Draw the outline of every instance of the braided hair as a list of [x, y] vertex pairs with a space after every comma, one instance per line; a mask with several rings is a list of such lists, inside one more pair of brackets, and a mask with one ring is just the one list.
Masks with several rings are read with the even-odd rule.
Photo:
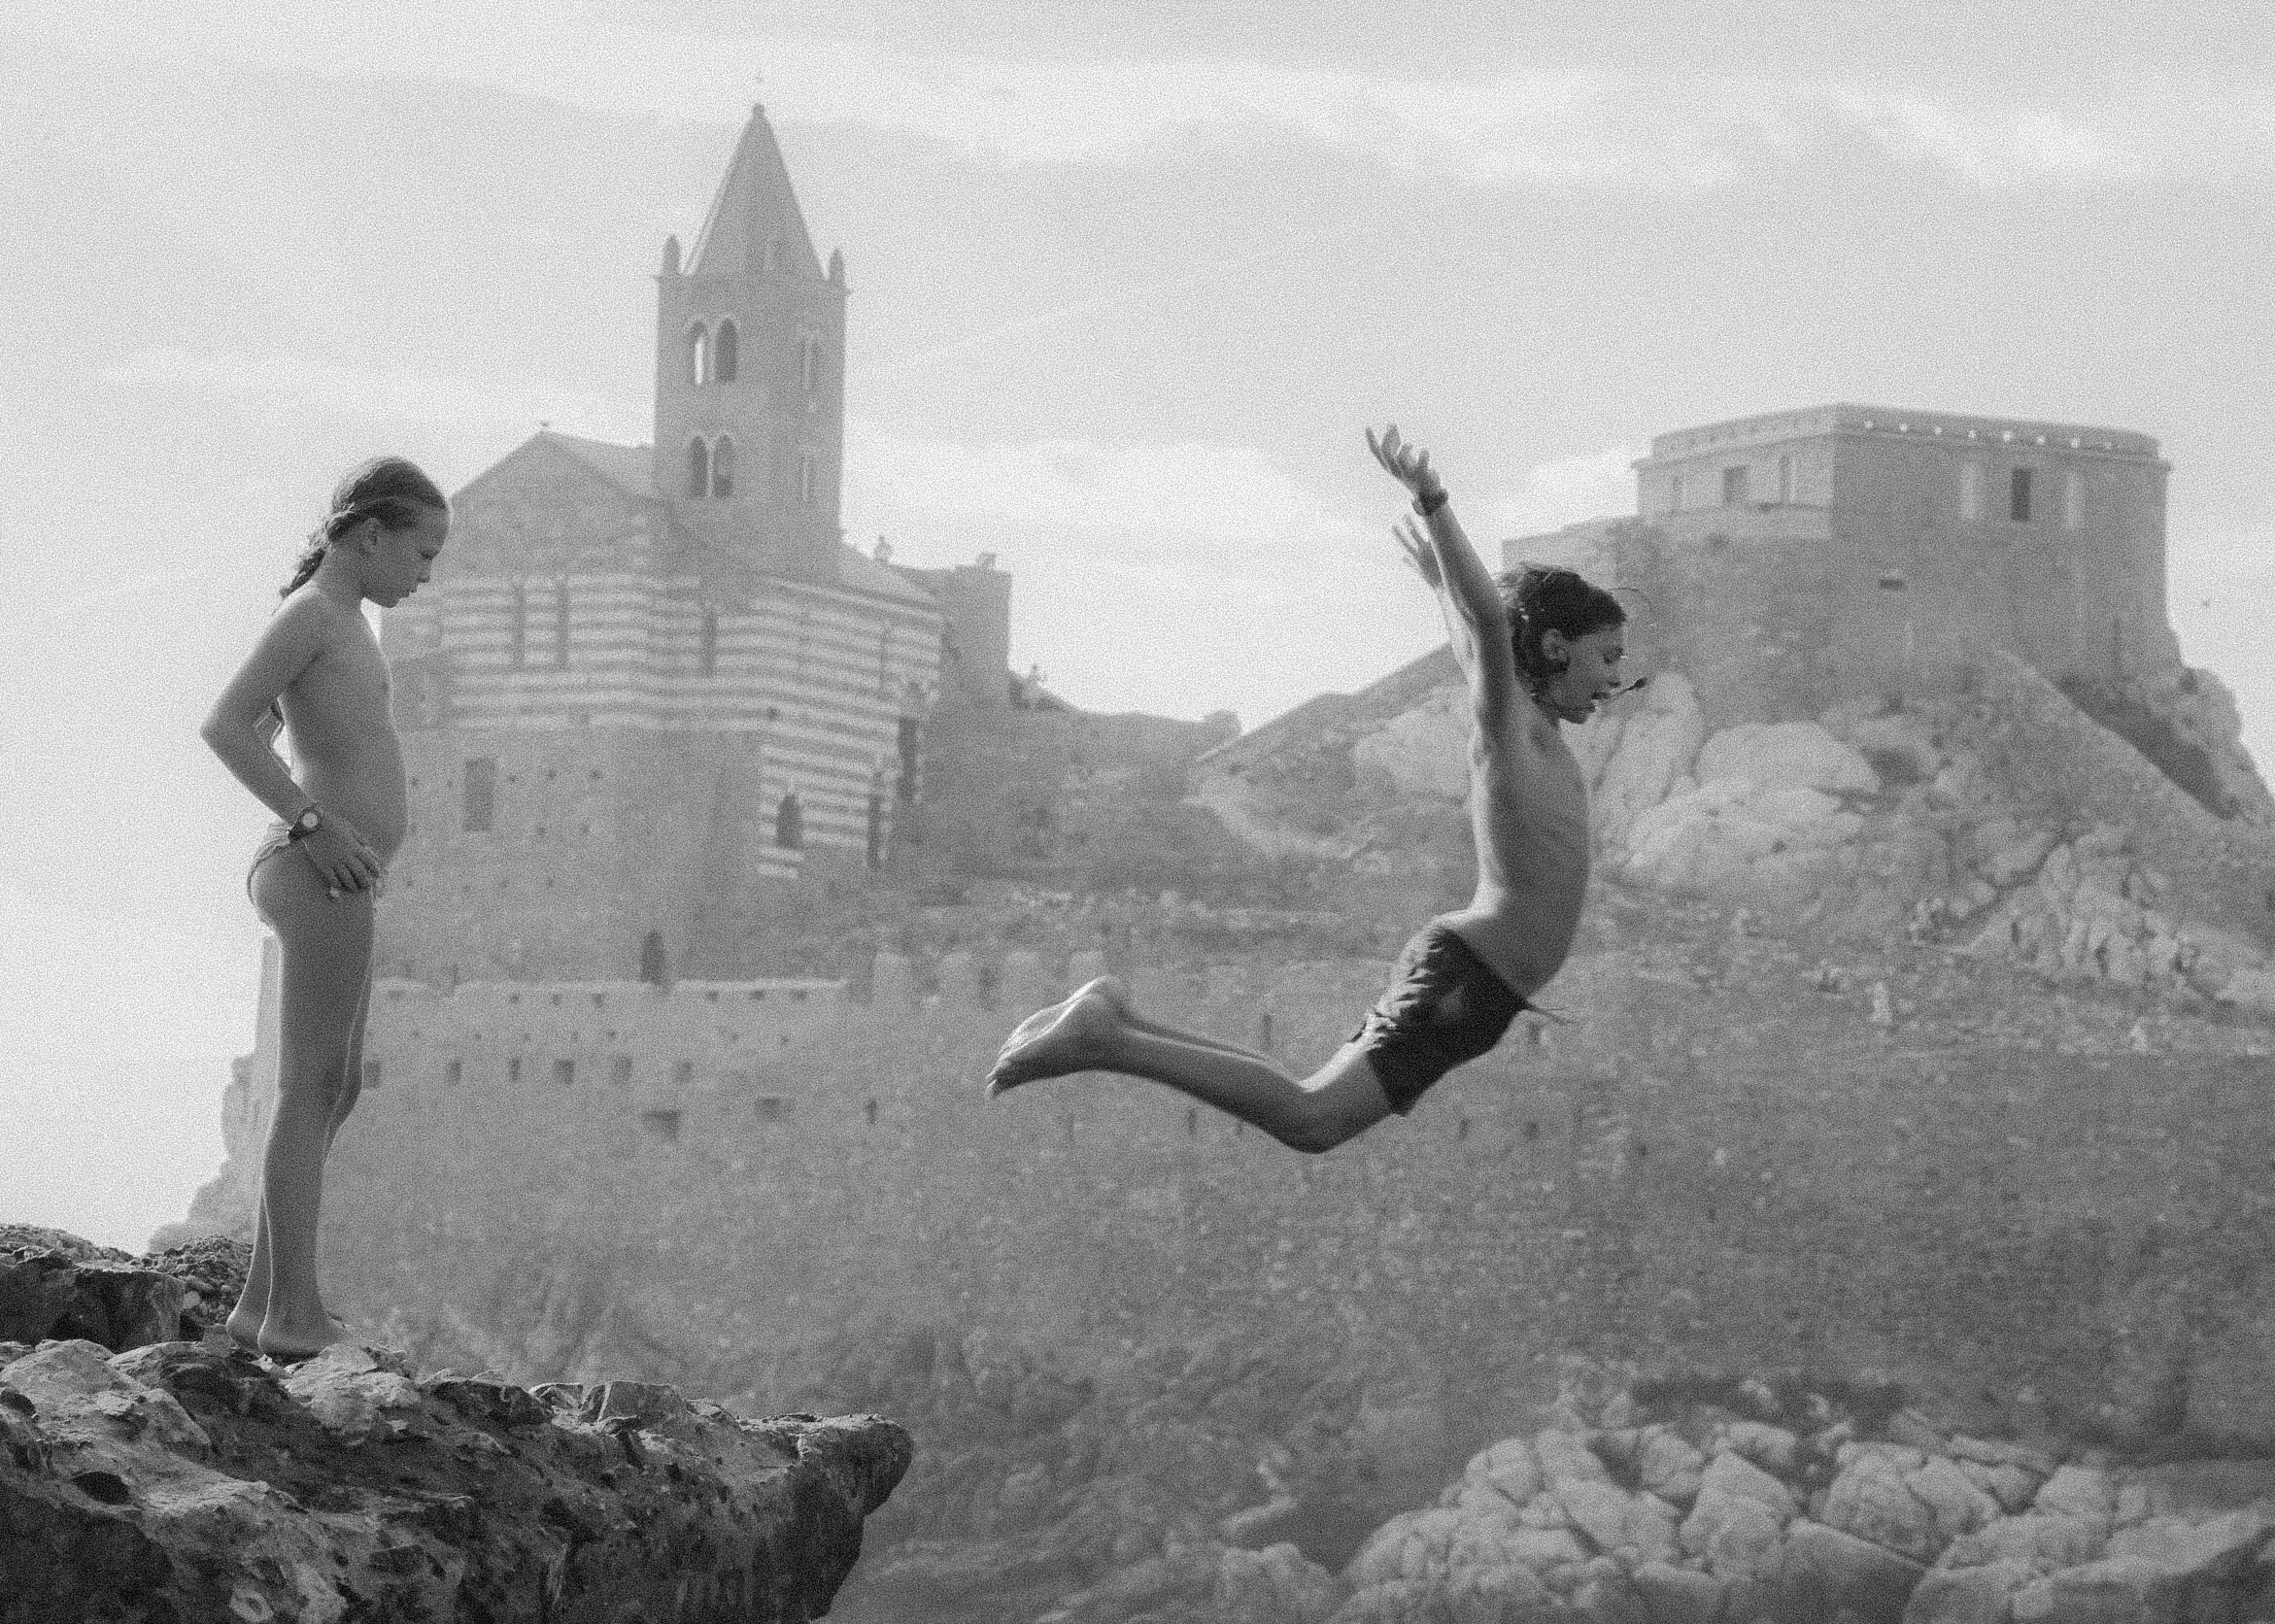
[[375, 457], [352, 469], [336, 486], [325, 520], [311, 533], [297, 560], [293, 574], [280, 592], [281, 597], [289, 597], [315, 575], [331, 544], [350, 527], [367, 518], [374, 519], [387, 530], [401, 530], [416, 524], [427, 510], [448, 510], [448, 499], [430, 478], [411, 461], [399, 457]]
[[1625, 625], [1626, 610], [1611, 592], [1590, 583], [1573, 569], [1528, 562], [1494, 579], [1510, 622], [1515, 660], [1521, 679], [1538, 694], [1564, 669], [1565, 659], [1548, 655], [1542, 645], [1546, 632], [1554, 629], [1570, 641], [1603, 628]]

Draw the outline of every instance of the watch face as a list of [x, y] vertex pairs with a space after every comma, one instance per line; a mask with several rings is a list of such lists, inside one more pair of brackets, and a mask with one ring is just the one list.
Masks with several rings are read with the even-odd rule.
[[303, 832], [312, 832], [321, 826], [322, 820], [321, 815], [316, 809], [310, 808], [302, 813], [296, 821], [295, 827]]

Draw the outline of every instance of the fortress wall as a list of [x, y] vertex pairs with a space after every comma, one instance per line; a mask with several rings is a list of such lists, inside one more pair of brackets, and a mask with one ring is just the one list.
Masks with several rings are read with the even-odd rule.
[[[1572, 1351], [1707, 1369], [1801, 1363], [1848, 1374], [1878, 1370], [1971, 1404], [1980, 1385], [2103, 1403], [2170, 1379], [2198, 1347], [2253, 1324], [2275, 1232], [2259, 1184], [2275, 1143], [2262, 1063], [2131, 1054], [2113, 1011], [2066, 1010], [2075, 1039], [2013, 1030], [1871, 1023], [1861, 987], [1821, 995], [1791, 949], [1749, 941], [1716, 985], [1643, 943], [1576, 960], [1552, 995], [1570, 1022], [1523, 1033], [1440, 1085], [1414, 1113], [1323, 1158], [1302, 1158], [1170, 1092], [1124, 1078], [1065, 1079], [983, 1101], [983, 1069], [1021, 1008], [941, 998], [897, 1009], [846, 1002], [809, 1024], [711, 1029], [690, 1083], [668, 1099], [585, 1081], [584, 1049], [566, 1098], [541, 1067], [447, 1092], [390, 1072], [341, 1142], [326, 1201], [332, 1267], [354, 1304], [504, 1325], [542, 1310], [530, 1286], [570, 1269], [662, 1346], [733, 1386], [767, 1354], [876, 1318], [946, 1315], [1043, 1337], [1178, 1333], [1257, 1316], [1413, 1342], [1477, 1406], [1530, 1379], [1538, 1360]], [[1140, 995], [1164, 1017], [1254, 1042], [1269, 1011], [1272, 1046], [1301, 1069], [1331, 1053], [1379, 986], [1382, 964], [1353, 961], [1139, 976]], [[1959, 1002], [1953, 979], [2005, 973], [1923, 951], [1886, 975], [1905, 1007]], [[661, 1009], [699, 1033], [710, 1011], [676, 989]], [[570, 1338], [560, 1359], [621, 1357], [621, 1343]], [[777, 1089], [792, 1106], [769, 1116], [756, 1099]], [[943, 987], [981, 985], [943, 965]]]
[[[389, 899], [381, 906], [378, 963], [383, 972], [429, 980], [566, 977], [596, 979], [636, 976], [645, 935], [659, 932], [670, 964], [681, 964], [706, 913], [730, 905], [752, 905], [768, 881], [796, 872], [800, 855], [776, 846], [777, 780], [770, 774], [763, 741], [652, 734], [624, 729], [518, 730], [411, 734], [404, 739], [414, 826], [392, 867]], [[493, 817], [488, 831], [465, 829], [466, 761], [479, 758], [494, 762]], [[675, 797], [651, 794], [659, 782], [686, 786]]]

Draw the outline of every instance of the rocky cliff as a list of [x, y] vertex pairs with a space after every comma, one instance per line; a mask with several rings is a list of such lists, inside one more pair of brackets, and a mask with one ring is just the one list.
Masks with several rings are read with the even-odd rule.
[[245, 1354], [211, 1327], [243, 1277], [243, 1248], [217, 1243], [137, 1262], [60, 1236], [11, 1233], [0, 1239], [35, 1242], [0, 1252], [0, 1618], [11, 1624], [132, 1624], [201, 1620], [582, 1620], [791, 1621], [822, 1616], [861, 1551], [863, 1520], [883, 1505], [912, 1458], [908, 1435], [875, 1416], [743, 1418], [658, 1384], [625, 1380], [522, 1389], [492, 1375], [416, 1370], [400, 1353], [346, 1340], [290, 1369]]

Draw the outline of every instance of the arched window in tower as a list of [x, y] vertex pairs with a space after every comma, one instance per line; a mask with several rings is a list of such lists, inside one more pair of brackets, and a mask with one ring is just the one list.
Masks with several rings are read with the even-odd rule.
[[702, 324], [698, 323], [690, 328], [688, 335], [688, 380], [691, 385], [699, 387], [709, 382], [710, 360], [710, 348], [707, 330]]
[[738, 368], [738, 329], [733, 320], [723, 320], [720, 323], [714, 340], [710, 367], [711, 381], [718, 383], [730, 383], [736, 380]]
[[689, 441], [686, 488], [686, 494], [693, 499], [707, 495], [710, 479], [710, 460], [708, 448], [702, 438], [696, 437]]
[[802, 848], [802, 807], [797, 793], [793, 790], [785, 794], [778, 806], [775, 824], [775, 846], [787, 850], [798, 850]]
[[711, 455], [710, 495], [715, 498], [724, 499], [732, 495], [735, 458], [735, 444], [731, 436], [722, 435], [714, 443]]
[[815, 393], [819, 386], [820, 374], [820, 339], [809, 334], [800, 341], [800, 373], [802, 389], [809, 394]]
[[798, 483], [800, 503], [809, 507], [815, 506], [818, 500], [819, 483], [818, 456], [810, 451], [800, 453]]
[[705, 606], [701, 612], [699, 634], [698, 670], [701, 676], [714, 676], [717, 670], [719, 632], [719, 617], [716, 607]]
[[660, 932], [651, 930], [643, 938], [639, 958], [639, 979], [644, 983], [656, 986], [664, 985], [668, 978], [667, 964], [663, 942]]

